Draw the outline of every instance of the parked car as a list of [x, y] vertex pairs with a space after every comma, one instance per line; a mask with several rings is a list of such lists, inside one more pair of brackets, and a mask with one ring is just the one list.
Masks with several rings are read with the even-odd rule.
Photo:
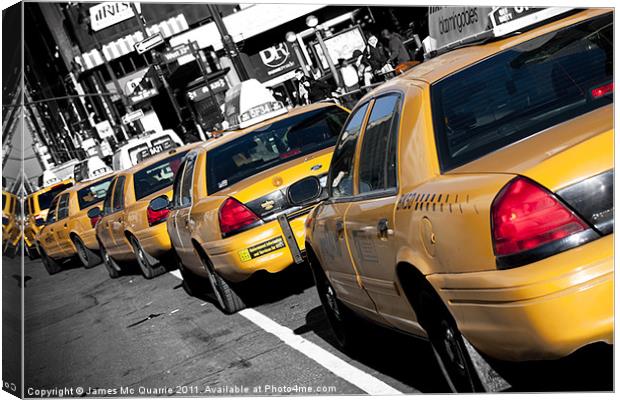
[[102, 202], [114, 175], [109, 174], [98, 179], [80, 183], [70, 187], [56, 195], [48, 212], [45, 225], [36, 237], [37, 247], [48, 273], [53, 274], [61, 271], [64, 260], [76, 258], [88, 269], [102, 262], [99, 256], [99, 246], [95, 236], [95, 225], [98, 220], [89, 218], [88, 212]]
[[111, 168], [98, 156], [92, 156], [84, 160], [74, 166], [74, 178], [76, 182], [80, 182], [94, 179], [101, 176], [107, 175], [113, 172], [112, 168]]
[[20, 203], [18, 197], [14, 194], [3, 190], [2, 195], [2, 247], [4, 255], [14, 256], [18, 250], [19, 245], [19, 241], [21, 237], [21, 229], [19, 221], [20, 207]]
[[[327, 197], [308, 215], [305, 246], [321, 301], [338, 342], [345, 347], [360, 339], [359, 317], [428, 339], [452, 389], [465, 392], [484, 389], [476, 361], [518, 361], [558, 359], [595, 342], [613, 343], [614, 321], [613, 205], [614, 145], [613, 106], [613, 12], [599, 9], [578, 12], [523, 33], [451, 51], [425, 62], [366, 95], [355, 108], [337, 142], [327, 181]], [[322, 191], [314, 177], [291, 185], [288, 196], [301, 205], [316, 201]]]
[[170, 254], [171, 246], [165, 223], [168, 210], [163, 210], [158, 207], [162, 196], [171, 196], [174, 175], [178, 169], [184, 155], [190, 150], [201, 144], [195, 143], [166, 151], [152, 157], [129, 169], [119, 172], [109, 187], [103, 205], [103, 212], [98, 207], [89, 214], [90, 218], [101, 218], [96, 227], [96, 236], [99, 243], [104, 264], [112, 278], [118, 277], [122, 271], [122, 263], [137, 261], [144, 276], [149, 279], [164, 273], [167, 267], [166, 259]]
[[171, 210], [167, 224], [171, 242], [179, 258], [185, 286], [190, 293], [205, 292], [209, 287], [213, 288], [220, 307], [229, 314], [244, 307], [244, 302], [238, 291], [237, 283], [245, 280], [258, 271], [278, 272], [293, 264], [301, 263], [304, 244], [304, 221], [309, 208], [292, 206], [284, 195], [285, 187], [302, 177], [311, 175], [322, 176], [327, 172], [336, 138], [348, 115], [348, 110], [333, 104], [317, 104], [293, 109], [288, 113], [242, 130], [228, 133], [215, 141], [210, 141], [190, 152], [175, 179]]
[[183, 141], [180, 138], [172, 129], [167, 129], [160, 132], [152, 131], [148, 131], [136, 137], [131, 138], [128, 142], [117, 149], [112, 158], [112, 166], [115, 171], [119, 171], [127, 169], [150, 157], [165, 151], [184, 145]]
[[74, 182], [73, 179], [67, 179], [54, 185], [43, 188], [27, 196], [25, 203], [25, 214], [26, 220], [24, 228], [24, 237], [25, 251], [28, 255], [30, 259], [36, 259], [39, 255], [36, 245], [36, 237], [45, 223], [47, 216], [48, 210], [55, 196], [66, 189], [73, 186]]
[[251, 79], [239, 83], [228, 90], [225, 97], [225, 117], [231, 129], [242, 129], [258, 123], [275, 117], [287, 113], [287, 109], [282, 102], [277, 101], [267, 88], [265, 88], [257, 79]]

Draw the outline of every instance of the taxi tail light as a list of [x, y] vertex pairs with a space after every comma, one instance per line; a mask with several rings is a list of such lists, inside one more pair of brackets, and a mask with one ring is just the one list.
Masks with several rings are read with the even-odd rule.
[[170, 209], [169, 208], [165, 208], [160, 210], [153, 210], [150, 206], [148, 207], [147, 208], [147, 218], [149, 226], [152, 226], [158, 223], [165, 221], [168, 217], [170, 213]]
[[519, 177], [509, 182], [500, 192], [494, 201], [492, 207], [492, 230], [495, 255], [499, 257], [513, 255], [535, 249], [547, 244], [558, 241], [580, 232], [588, 230], [589, 226], [556, 198], [551, 192], [527, 179]]
[[257, 215], [240, 202], [233, 198], [228, 198], [223, 203], [219, 211], [219, 220], [221, 232], [224, 236], [260, 221]]
[[95, 228], [96, 224], [103, 218], [101, 217], [103, 216], [99, 215], [98, 216], [90, 218], [90, 222], [92, 227]]

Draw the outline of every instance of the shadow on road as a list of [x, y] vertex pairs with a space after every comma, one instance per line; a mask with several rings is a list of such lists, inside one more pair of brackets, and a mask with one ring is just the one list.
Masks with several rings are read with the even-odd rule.
[[[367, 323], [363, 323], [359, 333], [363, 336], [362, 345], [353, 351], [346, 351], [345, 355], [383, 374], [391, 377], [424, 393], [445, 393], [449, 391], [434, 357], [430, 346], [427, 341], [413, 337]], [[324, 340], [338, 349], [338, 345], [323, 310], [320, 306], [309, 311], [306, 317], [306, 324], [294, 330], [297, 335], [312, 331]]]

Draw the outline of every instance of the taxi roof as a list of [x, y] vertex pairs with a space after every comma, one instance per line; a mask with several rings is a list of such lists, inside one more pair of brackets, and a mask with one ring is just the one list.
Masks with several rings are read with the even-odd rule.
[[127, 175], [131, 175], [141, 170], [162, 160], [184, 151], [188, 151], [200, 146], [204, 142], [196, 142], [181, 146], [177, 147], [160, 153], [150, 157], [127, 169], [117, 172], [119, 174]]
[[213, 148], [229, 142], [248, 133], [269, 125], [284, 119], [308, 112], [330, 107], [341, 107], [334, 103], [328, 102], [321, 102], [303, 106], [299, 106], [292, 109], [286, 113], [239, 130], [225, 132], [221, 137], [202, 143], [201, 149], [207, 151]]
[[[471, 45], [453, 50], [433, 58], [414, 67], [393, 81], [418, 80], [431, 84], [469, 65], [473, 64], [494, 54], [545, 34], [606, 13], [613, 12], [613, 9], [586, 9], [584, 10], [525, 32], [502, 39], [479, 45]], [[379, 89], [392, 85], [382, 85]]]

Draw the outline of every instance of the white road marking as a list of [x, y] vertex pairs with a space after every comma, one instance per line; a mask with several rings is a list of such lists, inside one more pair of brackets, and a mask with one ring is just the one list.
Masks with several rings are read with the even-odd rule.
[[[294, 333], [291, 329], [279, 324], [263, 314], [251, 308], [246, 308], [238, 313], [265, 331], [274, 335], [288, 345], [316, 362], [337, 376], [347, 381], [370, 395], [402, 395], [403, 393], [372, 375], [348, 363], [330, 352]], [[169, 272], [176, 277], [182, 279], [178, 270]]]
[[172, 311], [171, 310], [170, 315], [171, 315], [179, 311], [179, 309], [176, 309]]
[[174, 271], [169, 271], [169, 273], [173, 275], [177, 278], [182, 280], [182, 278], [181, 274], [179, 270], [172, 270]]

